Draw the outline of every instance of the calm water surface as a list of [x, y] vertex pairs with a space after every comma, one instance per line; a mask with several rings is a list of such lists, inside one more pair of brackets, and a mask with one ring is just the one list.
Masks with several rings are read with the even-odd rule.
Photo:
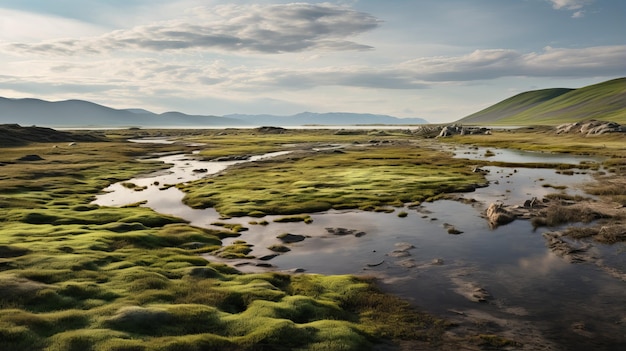
[[[378, 213], [358, 211], [330, 211], [312, 215], [313, 223], [274, 223], [275, 216], [264, 217], [270, 224], [266, 226], [247, 224], [259, 218], [220, 219], [215, 209], [192, 209], [182, 204], [183, 193], [174, 187], [160, 190], [163, 185], [188, 182], [222, 170], [233, 164], [284, 154], [275, 153], [255, 157], [247, 161], [216, 162], [198, 161], [186, 155], [165, 156], [159, 159], [174, 166], [169, 170], [129, 181], [148, 188], [142, 191], [128, 189], [119, 184], [112, 184], [95, 202], [101, 205], [118, 206], [143, 201], [157, 212], [178, 216], [200, 227], [211, 227], [214, 222], [241, 223], [250, 229], [237, 238], [224, 240], [225, 246], [234, 240], [243, 240], [254, 245], [251, 255], [261, 257], [273, 253], [266, 247], [282, 243], [275, 236], [285, 232], [307, 236], [304, 241], [287, 245], [293, 250], [267, 261], [253, 260], [237, 260], [225, 261], [244, 271], [256, 271], [269, 269], [256, 264], [271, 263], [271, 270], [284, 271], [299, 269], [311, 273], [336, 274], [362, 274], [378, 277], [385, 289], [408, 299], [424, 309], [450, 319], [471, 330], [480, 322], [482, 326], [478, 331], [503, 333], [515, 340], [524, 340], [526, 350], [611, 350], [626, 346], [626, 283], [614, 278], [594, 264], [571, 264], [547, 249], [541, 230], [534, 231], [529, 221], [517, 220], [508, 225], [491, 230], [481, 214], [490, 203], [520, 204], [534, 196], [540, 198], [550, 193], [561, 191], [574, 195], [585, 195], [578, 186], [593, 179], [590, 174], [563, 175], [549, 169], [486, 167], [489, 186], [461, 196], [476, 201], [469, 203], [447, 200], [426, 203], [414, 208], [398, 208], [392, 213]], [[599, 161], [592, 158], [491, 149], [497, 155], [488, 159], [512, 162], [541, 162], [574, 163]], [[624, 243], [610, 246], [592, 244], [591, 251], [623, 272], [626, 268]], [[466, 294], [479, 287], [488, 293], [487, 302], [473, 302]], [[479, 158], [485, 150], [457, 150], [457, 157]], [[333, 235], [328, 228], [345, 228], [354, 234]], [[449, 225], [463, 232], [458, 235], [448, 234]], [[404, 219], [397, 216], [400, 210], [409, 213]], [[550, 186], [565, 186], [565, 190], [556, 190]], [[193, 171], [201, 168], [208, 170], [202, 173]], [[207, 255], [207, 260], [216, 261], [215, 257]]]

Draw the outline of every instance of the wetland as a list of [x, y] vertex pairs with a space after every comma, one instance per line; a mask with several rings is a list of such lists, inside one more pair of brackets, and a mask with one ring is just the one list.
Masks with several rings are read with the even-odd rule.
[[[487, 136], [459, 136], [443, 139], [424, 138], [411, 130], [250, 130], [123, 130], [88, 132], [107, 141], [70, 144], [35, 143], [2, 148], [0, 234], [1, 343], [13, 349], [85, 350], [268, 349], [431, 349], [435, 350], [478, 349], [562, 350], [615, 349], [626, 344], [624, 232], [626, 153], [623, 136], [577, 139], [540, 130], [503, 131]], [[494, 227], [484, 213], [493, 202], [524, 213], [510, 223]], [[40, 161], [18, 161], [23, 155], [39, 155]], [[599, 240], [600, 234], [609, 231], [613, 241]], [[534, 198], [540, 205], [523, 205]], [[555, 216], [570, 211], [566, 219]]]

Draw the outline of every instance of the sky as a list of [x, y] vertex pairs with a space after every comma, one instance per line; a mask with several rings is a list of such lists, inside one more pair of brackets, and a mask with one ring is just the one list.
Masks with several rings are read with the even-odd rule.
[[82, 99], [115, 108], [142, 108], [157, 113], [172, 111], [201, 115], [256, 114], [290, 115], [302, 112], [345, 112], [384, 114], [399, 117], [421, 117], [434, 124], [455, 121], [523, 91], [558, 87], [577, 88], [626, 75], [626, 0], [344, 0], [321, 2], [189, 0], [0, 0], [0, 96], [10, 98], [37, 98], [52, 101]]

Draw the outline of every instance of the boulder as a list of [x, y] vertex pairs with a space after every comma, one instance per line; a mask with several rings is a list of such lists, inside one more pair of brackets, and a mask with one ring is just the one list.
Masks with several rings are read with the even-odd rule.
[[283, 242], [286, 243], [292, 243], [299, 242], [305, 240], [306, 237], [304, 235], [285, 233], [284, 233], [276, 237], [279, 239]]
[[26, 155], [19, 158], [18, 161], [39, 161], [44, 160], [43, 158], [38, 155], [34, 154], [29, 154], [31, 155]]
[[486, 215], [489, 222], [492, 227], [498, 227], [496, 226], [507, 224], [515, 220], [516, 215], [512, 213], [505, 208], [503, 204], [499, 203], [492, 203], [486, 211]]

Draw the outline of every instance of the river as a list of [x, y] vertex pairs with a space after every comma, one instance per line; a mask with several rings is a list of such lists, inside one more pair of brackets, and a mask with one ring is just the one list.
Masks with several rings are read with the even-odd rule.
[[[545, 184], [567, 186], [563, 191], [571, 195], [584, 195], [579, 185], [593, 180], [592, 175], [583, 171], [570, 175], [557, 173], [555, 169], [484, 167], [490, 186], [459, 195], [467, 201], [442, 200], [410, 208], [398, 208], [392, 213], [380, 213], [351, 210], [311, 214], [313, 223], [275, 223], [276, 216], [266, 216], [267, 226], [247, 224], [259, 218], [222, 219], [214, 209], [192, 209], [182, 203], [183, 193], [176, 188], [163, 186], [191, 181], [220, 171], [238, 162], [251, 162], [285, 153], [273, 153], [254, 157], [248, 160], [221, 162], [199, 161], [188, 155], [163, 156], [159, 160], [172, 165], [171, 169], [128, 181], [147, 189], [140, 191], [126, 188], [119, 183], [111, 185], [95, 202], [100, 205], [120, 206], [141, 201], [158, 212], [183, 218], [200, 227], [212, 227], [211, 222], [239, 223], [250, 229], [237, 238], [224, 240], [224, 246], [235, 240], [243, 240], [255, 246], [250, 254], [259, 257], [275, 254], [267, 248], [282, 243], [277, 237], [281, 232], [306, 236], [304, 241], [288, 244], [290, 251], [269, 260], [224, 260], [206, 255], [207, 260], [226, 262], [245, 272], [264, 270], [336, 274], [357, 274], [377, 277], [385, 290], [408, 299], [421, 308], [459, 324], [452, 332], [498, 333], [524, 343], [524, 350], [610, 350], [626, 345], [626, 284], [591, 263], [572, 264], [550, 251], [542, 235], [545, 230], [534, 230], [529, 221], [519, 220], [492, 230], [481, 214], [490, 203], [520, 204], [533, 197], [539, 198], [558, 191]], [[596, 162], [594, 158], [492, 149], [494, 161], [499, 157], [508, 162], [529, 163], [541, 162], [564, 163]], [[626, 247], [623, 243], [610, 246], [593, 243], [590, 251], [626, 272], [626, 263], [623, 258]], [[483, 149], [457, 149], [455, 157], [478, 158], [485, 154]], [[451, 226], [463, 233], [455, 235], [447, 233]], [[398, 217], [400, 211], [408, 213], [406, 217]]]

